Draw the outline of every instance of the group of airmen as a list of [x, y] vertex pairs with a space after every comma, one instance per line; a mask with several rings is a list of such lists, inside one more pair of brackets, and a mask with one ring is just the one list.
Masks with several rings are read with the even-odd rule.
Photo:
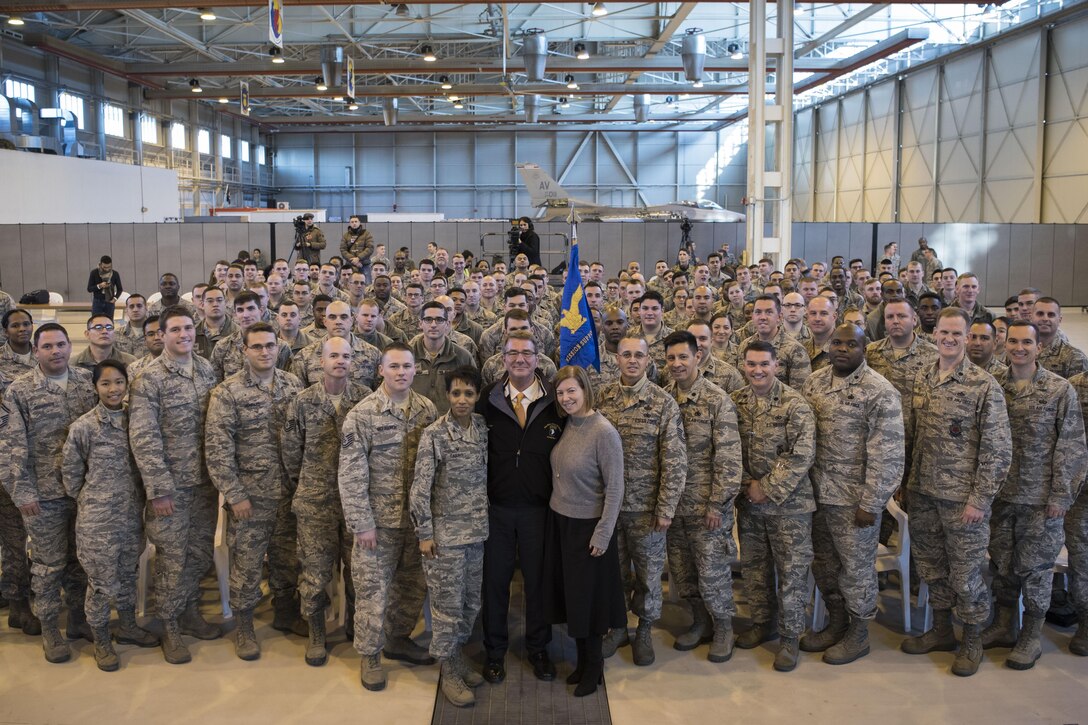
[[[162, 274], [156, 300], [132, 293], [124, 302], [124, 323], [96, 314], [86, 322], [87, 349], [74, 358], [68, 331], [4, 300], [0, 427], [8, 463], [0, 469], [1, 596], [7, 601], [9, 626], [40, 637], [48, 662], [67, 661], [72, 638], [91, 640], [99, 668], [114, 671], [121, 663], [112, 642], [162, 648], [167, 663], [191, 660], [184, 637], [218, 639], [223, 631], [199, 611], [199, 583], [211, 568], [219, 508], [226, 518], [235, 649], [244, 661], [261, 656], [254, 625], [266, 558], [275, 629], [307, 636], [306, 663], [325, 664], [327, 591], [343, 566], [348, 610], [345, 628], [361, 657], [361, 682], [372, 691], [386, 685], [380, 655], [421, 665], [441, 658], [444, 676], [470, 689], [481, 681], [459, 654], [480, 607], [478, 586], [487, 527], [487, 426], [472, 412], [482, 389], [532, 359], [542, 385], [556, 375], [562, 309], [548, 273], [519, 254], [510, 265], [453, 254], [434, 244], [420, 263], [374, 244], [364, 271], [356, 259], [221, 263], [185, 297], [175, 274]], [[624, 497], [616, 530], [629, 605], [639, 624], [608, 633], [604, 655], [630, 643], [636, 666], [654, 662], [651, 629], [661, 615], [665, 566], [693, 621], [673, 645], [687, 651], [707, 643], [711, 662], [778, 638], [774, 669], [792, 671], [801, 651], [820, 652], [828, 664], [851, 663], [870, 652], [868, 627], [878, 611], [877, 549], [893, 527], [881, 524], [893, 495], [908, 513], [914, 572], [928, 587], [934, 626], [900, 644], [905, 653], [954, 652], [953, 673], [973, 675], [987, 647], [1008, 647], [1008, 667], [1029, 669], [1041, 655], [1040, 632], [1051, 600], [1052, 570], [1063, 545], [1068, 548], [1069, 588], [1081, 622], [1067, 648], [1088, 657], [1088, 496], [1080, 495], [1088, 466], [1083, 419], [1088, 393], [1088, 361], [1061, 330], [1060, 302], [1033, 289], [1023, 290], [997, 319], [981, 304], [978, 276], [942, 267], [924, 241], [902, 270], [893, 244], [873, 275], [862, 260], [742, 264], [725, 247], [700, 260], [681, 250], [673, 266], [660, 259], [648, 281], [635, 261], [609, 279], [601, 262], [581, 264], [584, 293], [599, 332], [598, 408], [619, 432], [624, 448]], [[137, 562], [147, 543], [153, 544], [153, 599], [162, 637], [142, 628], [136, 618]], [[810, 570], [829, 610], [825, 628], [805, 632]], [[429, 652], [410, 639], [429, 589], [435, 630]], [[734, 571], [739, 542], [739, 577], [752, 625], [734, 637]], [[910, 597], [911, 576], [902, 575], [902, 596]]]

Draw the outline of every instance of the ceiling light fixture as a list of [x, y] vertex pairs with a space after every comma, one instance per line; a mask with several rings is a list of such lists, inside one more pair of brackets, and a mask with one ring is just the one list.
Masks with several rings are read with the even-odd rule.
[[402, 3], [398, 3], [395, 9], [395, 13], [396, 17], [405, 18], [410, 17], [410, 10], [407, 4]]
[[449, 80], [448, 76], [442, 75], [439, 80], [441, 84], [440, 86], [442, 90], [449, 90], [453, 87]]
[[559, 104], [561, 108], [568, 108], [571, 106], [567, 97], [562, 97], [558, 100], [560, 100], [560, 104]]
[[25, 21], [20, 16], [16, 15], [12, 15], [8, 17], [7, 22], [8, 25], [17, 26], [21, 26], [25, 25]]
[[271, 62], [277, 64], [281, 64], [286, 62], [283, 56], [283, 52], [280, 48], [276, 46], [272, 46], [269, 50], [269, 54], [271, 57]]
[[608, 14], [608, 10], [603, 2], [595, 2], [592, 7], [591, 14], [595, 17], [602, 17]]
[[429, 45], [423, 45], [421, 49], [422, 54], [424, 62], [435, 62], [437, 58], [434, 53], [432, 47]]
[[332, 99], [337, 102], [342, 102], [344, 99], [344, 97], [342, 96], [336, 96]]
[[589, 53], [586, 47], [583, 43], [576, 43], [574, 47], [575, 55], [578, 60], [588, 60], [590, 57]]
[[214, 21], [218, 18], [211, 9], [207, 8], [198, 9], [200, 19], [206, 21]]
[[569, 74], [565, 76], [566, 87], [571, 90], [577, 90], [579, 87], [575, 80], [573, 75]]
[[229, 103], [229, 98], [225, 97], [220, 97], [218, 100], [220, 104], [224, 104]]
[[194, 78], [189, 80], [190, 89], [192, 93], [202, 93], [203, 91], [198, 80]]
[[456, 95], [452, 94], [450, 94], [447, 100], [454, 103], [458, 102], [460, 99], [460, 97]]
[[453, 108], [459, 110], [463, 109], [464, 107], [463, 103], [459, 100], [454, 103]]
[[743, 59], [744, 55], [739, 44], [734, 42], [727, 45], [727, 50], [731, 59], [735, 60], [739, 60]]
[[704, 86], [703, 81], [700, 79], [694, 82], [692, 87], [695, 88], [703, 88]]
[[315, 78], [315, 82], [316, 90], [323, 92], [328, 90], [328, 86], [324, 83], [322, 75]]
[[353, 102], [348, 105], [348, 110], [351, 111], [355, 111], [359, 109], [359, 105]]

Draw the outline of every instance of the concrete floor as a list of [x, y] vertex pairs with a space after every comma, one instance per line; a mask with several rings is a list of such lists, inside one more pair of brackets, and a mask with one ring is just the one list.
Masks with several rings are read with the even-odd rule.
[[[706, 662], [706, 646], [684, 654], [671, 649], [672, 640], [690, 621], [680, 606], [667, 604], [661, 625], [655, 632], [656, 664], [646, 669], [633, 666], [629, 647], [607, 662], [606, 677], [612, 720], [617, 723], [709, 723], [738, 718], [743, 722], [893, 723], [1088, 723], [1088, 659], [1071, 656], [1065, 648], [1073, 631], [1044, 627], [1044, 656], [1032, 671], [1018, 672], [1003, 667], [1004, 650], [989, 651], [978, 675], [964, 680], [949, 674], [952, 653], [913, 657], [899, 653], [898, 591], [882, 595], [882, 617], [872, 628], [872, 655], [843, 668], [824, 665], [818, 655], [804, 654], [797, 671], [783, 675], [770, 669], [776, 642], [751, 651], [737, 650], [731, 662], [718, 666]], [[0, 723], [189, 723], [194, 722], [283, 723], [350, 718], [390, 724], [423, 725], [430, 721], [438, 677], [438, 667], [409, 667], [389, 662], [389, 685], [383, 693], [366, 693], [358, 683], [358, 658], [347, 643], [336, 644], [325, 668], [308, 668], [302, 660], [305, 641], [270, 630], [271, 612], [260, 612], [258, 633], [265, 654], [260, 661], [248, 664], [235, 658], [230, 639], [193, 644], [193, 664], [172, 667], [164, 663], [159, 650], [121, 646], [122, 670], [108, 674], [97, 671], [90, 643], [78, 642], [71, 662], [52, 666], [43, 660], [39, 640], [0, 627]], [[1064, 326], [1074, 344], [1088, 350], [1088, 316], [1067, 308]], [[559, 664], [560, 680], [569, 672], [570, 664]]]

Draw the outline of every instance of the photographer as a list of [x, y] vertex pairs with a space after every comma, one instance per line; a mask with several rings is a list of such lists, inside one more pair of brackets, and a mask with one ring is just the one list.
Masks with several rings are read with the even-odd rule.
[[298, 251], [299, 257], [311, 264], [320, 264], [320, 251], [326, 247], [326, 239], [322, 230], [314, 224], [314, 215], [309, 212], [300, 217], [296, 217], [294, 223], [296, 231], [296, 240], [294, 248]]
[[510, 239], [510, 249], [511, 261], [519, 253], [524, 253], [528, 257], [530, 265], [541, 265], [540, 248], [540, 238], [534, 230], [533, 221], [528, 216], [521, 216], [518, 221], [517, 229], [518, 235], [514, 235], [514, 229], [511, 230]]
[[98, 266], [90, 271], [87, 291], [93, 295], [92, 302], [92, 314], [102, 314], [113, 318], [116, 300], [121, 294], [123, 290], [119, 274], [113, 270], [111, 256], [105, 255], [100, 258]]
[[348, 227], [342, 237], [340, 244], [340, 253], [346, 263], [369, 279], [373, 253], [375, 249], [374, 240], [370, 232], [363, 227], [361, 217], [353, 214], [349, 219]]

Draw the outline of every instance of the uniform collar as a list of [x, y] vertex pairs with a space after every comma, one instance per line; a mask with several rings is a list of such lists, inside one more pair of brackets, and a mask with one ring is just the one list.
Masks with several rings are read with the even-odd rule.
[[855, 385], [859, 384], [864, 376], [866, 375], [869, 368], [863, 357], [860, 366], [847, 376], [841, 378], [835, 375], [833, 369], [829, 379], [831, 380], [829, 390], [833, 391]]

